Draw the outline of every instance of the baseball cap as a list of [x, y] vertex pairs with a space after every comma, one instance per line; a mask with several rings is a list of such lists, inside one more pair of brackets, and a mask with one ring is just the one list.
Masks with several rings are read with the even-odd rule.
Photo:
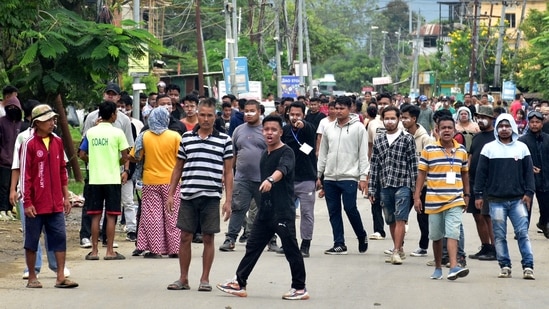
[[476, 116], [481, 115], [492, 118], [494, 118], [492, 106], [486, 105], [481, 105], [483, 106], [479, 106], [479, 110], [475, 113]]
[[440, 101], [449, 101], [449, 100], [448, 96], [441, 96]]
[[31, 114], [32, 123], [33, 125], [36, 120], [39, 121], [46, 121], [56, 116], [58, 116], [58, 114], [54, 112], [50, 106], [46, 104], [41, 104], [35, 107], [34, 107]]
[[117, 95], [120, 94], [121, 91], [119, 86], [117, 84], [113, 83], [108, 83], [106, 87], [104, 92], [112, 91], [116, 93]]
[[426, 95], [420, 95], [419, 97], [419, 101], [422, 102], [427, 101], [428, 99]]

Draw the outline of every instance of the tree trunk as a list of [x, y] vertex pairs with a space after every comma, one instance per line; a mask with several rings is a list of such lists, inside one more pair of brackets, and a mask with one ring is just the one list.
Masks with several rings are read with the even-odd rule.
[[62, 132], [62, 138], [66, 154], [69, 160], [70, 165], [73, 172], [74, 179], [78, 182], [82, 182], [83, 180], [81, 171], [79, 166], [73, 141], [70, 132], [66, 115], [61, 96], [59, 93], [54, 100], [54, 106], [56, 110], [59, 115], [57, 124], [60, 128]]
[[250, 41], [252, 45], [253, 45], [257, 38], [256, 39], [256, 35], [253, 30], [254, 26], [255, 2], [255, 0], [248, 0], [248, 18], [249, 28], [248, 30], [250, 34]]
[[258, 45], [258, 49], [260, 54], [264, 54], [265, 50], [264, 52], [263, 33], [262, 35], [264, 25], [265, 23], [264, 18], [265, 20], [265, 6], [267, 5], [266, 0], [262, 0], [261, 2], [258, 23], [257, 32], [256, 37]]

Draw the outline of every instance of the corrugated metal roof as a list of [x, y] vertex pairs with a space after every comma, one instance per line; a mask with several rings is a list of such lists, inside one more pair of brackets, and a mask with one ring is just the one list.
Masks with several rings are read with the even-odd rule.
[[[427, 24], [423, 25], [420, 29], [420, 33], [419, 33], [421, 37], [430, 36], [440, 36], [442, 33], [442, 29], [441, 25], [437, 23], [438, 24]], [[412, 32], [412, 36], [416, 36], [416, 31]]]

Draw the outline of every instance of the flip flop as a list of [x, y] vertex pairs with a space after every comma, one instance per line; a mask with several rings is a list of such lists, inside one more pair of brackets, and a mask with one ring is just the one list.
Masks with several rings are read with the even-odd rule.
[[92, 252], [90, 252], [86, 255], [85, 260], [99, 260], [99, 256], [95, 255], [92, 255]]
[[61, 283], [55, 284], [55, 288], [74, 288], [79, 286], [79, 284], [68, 279], [64, 279]]
[[115, 251], [116, 256], [104, 256], [104, 260], [124, 260], [125, 258], [124, 256], [119, 253]]
[[190, 287], [188, 283], [186, 282], [184, 283], [178, 280], [177, 280], [167, 286], [168, 291], [169, 290], [190, 290]]
[[34, 279], [36, 280], [32, 280], [27, 283], [26, 287], [29, 288], [42, 288], [42, 285], [38, 280]]
[[212, 286], [207, 282], [201, 282], [199, 286], [198, 291], [209, 292], [213, 291], [212, 290]]

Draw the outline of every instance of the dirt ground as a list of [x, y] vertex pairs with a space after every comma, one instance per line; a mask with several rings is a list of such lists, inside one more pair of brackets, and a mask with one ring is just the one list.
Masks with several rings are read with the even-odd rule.
[[[22, 273], [25, 267], [24, 251], [23, 246], [23, 235], [21, 227], [21, 221], [17, 220], [18, 221], [0, 221], [0, 266], [0, 278], [4, 278], [13, 273]], [[82, 208], [74, 207], [66, 218], [67, 242], [67, 258], [70, 259], [72, 254], [76, 255], [81, 253], [79, 250], [79, 233]], [[44, 240], [42, 236], [42, 247]], [[44, 257], [44, 263], [46, 260]]]

